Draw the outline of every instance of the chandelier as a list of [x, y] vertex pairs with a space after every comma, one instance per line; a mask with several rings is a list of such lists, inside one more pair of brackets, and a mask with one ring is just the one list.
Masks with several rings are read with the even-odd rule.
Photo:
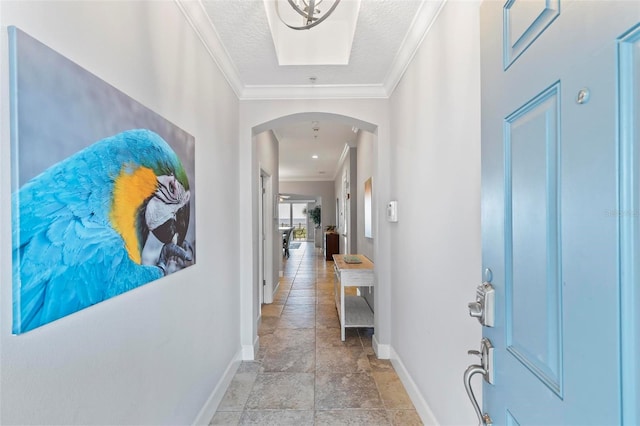
[[303, 30], [312, 28], [318, 25], [326, 19], [335, 9], [341, 0], [334, 0], [330, 7], [324, 10], [317, 8], [326, 0], [287, 0], [290, 6], [303, 18], [302, 25], [293, 25], [285, 21], [282, 17], [278, 5], [280, 1], [276, 1], [276, 9], [279, 19], [288, 27], [295, 30]]

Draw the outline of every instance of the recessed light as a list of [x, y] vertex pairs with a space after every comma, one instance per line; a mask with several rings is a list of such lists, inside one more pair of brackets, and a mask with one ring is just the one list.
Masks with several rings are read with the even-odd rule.
[[318, 155], [312, 155], [313, 160], [314, 159], [318, 159]]

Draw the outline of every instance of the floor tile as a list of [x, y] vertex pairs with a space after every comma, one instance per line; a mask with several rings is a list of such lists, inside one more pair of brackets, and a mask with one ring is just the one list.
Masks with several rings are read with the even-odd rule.
[[413, 409], [414, 407], [400, 380], [395, 371], [373, 371], [372, 375], [378, 387], [379, 391], [384, 403], [385, 408], [392, 409]]
[[225, 426], [234, 426], [239, 425], [240, 419], [244, 412], [238, 411], [240, 412], [217, 412], [212, 419], [208, 425]]
[[257, 376], [255, 383], [246, 403], [246, 409], [251, 410], [281, 409], [313, 410], [314, 406], [314, 373], [265, 373]]
[[254, 372], [236, 373], [223, 398], [218, 408], [218, 411], [242, 411], [244, 408], [257, 376], [258, 372]]
[[[346, 340], [341, 342], [338, 315], [335, 307], [333, 262], [325, 262], [320, 249], [314, 248], [312, 243], [303, 242], [298, 250], [291, 250], [291, 257], [285, 260], [284, 271], [273, 299], [274, 303], [262, 306], [258, 351], [254, 362], [242, 362], [210, 423], [217, 425], [351, 425], [400, 425], [404, 426], [421, 425], [421, 420], [389, 360], [378, 360], [372, 348], [373, 328], [349, 328], [345, 330]], [[348, 292], [355, 293], [356, 288], [349, 288]]]
[[301, 304], [302, 305], [310, 305], [308, 304], [315, 305], [316, 303], [316, 298], [315, 296], [309, 297], [302, 297], [292, 296], [290, 295], [287, 301], [288, 304], [295, 305]]
[[394, 371], [394, 369], [390, 361], [391, 360], [386, 360], [380, 359], [374, 354], [367, 354], [369, 363], [373, 371]]
[[391, 424], [394, 426], [422, 426], [423, 424], [416, 410], [387, 410], [391, 419]]
[[358, 346], [354, 347], [348, 347], [334, 346], [332, 347], [319, 347], [316, 352], [316, 365], [317, 371], [322, 372], [346, 373], [363, 372], [371, 371], [371, 366], [368, 358], [362, 347]]
[[262, 366], [260, 362], [252, 361], [242, 361], [237, 371], [237, 373], [241, 373], [260, 372]]
[[266, 317], [262, 317], [260, 327], [258, 331], [258, 335], [261, 335], [273, 333], [277, 327], [278, 323], [279, 323], [280, 319], [279, 317], [268, 316]]
[[280, 426], [291, 425], [293, 426], [314, 425], [314, 410], [263, 410], [257, 411], [248, 410], [243, 413], [241, 420], [239, 424], [242, 425]]
[[282, 314], [303, 314], [307, 313], [311, 314], [315, 314], [316, 310], [316, 305], [303, 305], [287, 304], [283, 310]]
[[293, 289], [289, 292], [290, 297], [315, 297], [316, 295], [316, 290], [314, 289]]
[[262, 360], [262, 366], [265, 372], [292, 372], [307, 373], [315, 371], [316, 361], [315, 351], [310, 348], [284, 348], [272, 347], [266, 354]]
[[269, 334], [274, 332], [278, 326], [278, 322], [280, 321], [280, 317], [262, 317], [260, 320], [260, 328], [258, 331], [258, 336], [263, 336], [261, 335]]
[[280, 318], [278, 323], [278, 327], [283, 328], [313, 328], [315, 325], [315, 313], [301, 313], [299, 314], [283, 314]]
[[271, 316], [279, 317], [281, 315], [282, 311], [284, 308], [284, 304], [279, 304], [271, 303], [273, 304], [263, 305], [261, 309], [261, 313], [264, 320], [264, 317]]
[[386, 410], [380, 409], [372, 410], [348, 409], [346, 410], [340, 410], [316, 411], [315, 422], [315, 426], [387, 426], [392, 425]]
[[356, 329], [350, 328], [345, 329], [345, 341], [341, 341], [340, 329], [337, 327], [323, 327], [317, 326], [316, 331], [316, 347], [351, 346], [363, 347]]
[[346, 408], [384, 408], [382, 401], [374, 380], [368, 373], [330, 373], [316, 372], [316, 378], [315, 395], [316, 409], [320, 410]]

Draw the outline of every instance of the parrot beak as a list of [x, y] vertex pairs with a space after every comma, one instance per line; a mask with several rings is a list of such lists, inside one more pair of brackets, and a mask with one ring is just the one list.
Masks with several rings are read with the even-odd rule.
[[158, 188], [155, 194], [148, 202], [145, 211], [145, 221], [148, 227], [156, 238], [164, 244], [172, 243], [181, 245], [185, 238], [187, 230], [189, 226], [190, 214], [190, 191], [185, 189], [177, 180], [173, 175], [158, 177]]
[[189, 224], [190, 212], [190, 204], [186, 203], [175, 212], [175, 217], [169, 219], [151, 231], [158, 240], [165, 244], [174, 243], [180, 246], [183, 244]]

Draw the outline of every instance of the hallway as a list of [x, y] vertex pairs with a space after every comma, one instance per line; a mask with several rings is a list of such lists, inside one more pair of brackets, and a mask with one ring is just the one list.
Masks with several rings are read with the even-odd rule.
[[372, 329], [347, 329], [345, 342], [340, 341], [340, 329], [333, 296], [333, 262], [325, 262], [321, 250], [314, 247], [313, 243], [302, 242], [298, 248], [290, 250], [290, 258], [285, 260], [284, 271], [273, 304], [263, 306], [260, 334], [260, 348], [256, 362], [242, 362], [210, 425], [242, 425], [249, 424], [272, 425], [422, 425], [420, 418], [389, 360], [378, 360], [372, 348]]

